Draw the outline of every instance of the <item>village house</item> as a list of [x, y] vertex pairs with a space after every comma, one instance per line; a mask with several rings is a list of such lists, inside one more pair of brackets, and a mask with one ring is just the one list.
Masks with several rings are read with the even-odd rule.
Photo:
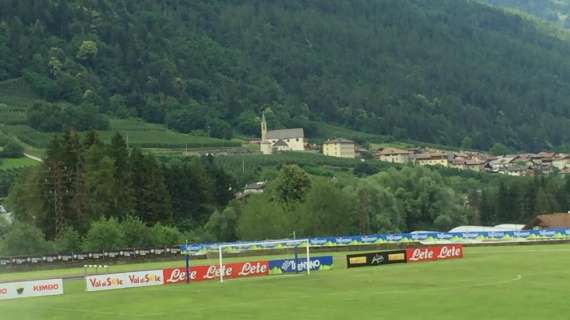
[[376, 158], [381, 161], [393, 163], [414, 163], [421, 166], [441, 166], [453, 168], [460, 170], [469, 170], [477, 172], [487, 172], [513, 176], [524, 176], [547, 175], [556, 173], [565, 174], [570, 174], [570, 155], [566, 154], [558, 154], [551, 152], [542, 152], [535, 154], [519, 154], [500, 156], [496, 157], [485, 153], [469, 151], [448, 152], [444, 150], [434, 149], [430, 148], [426, 149], [409, 149], [405, 150], [396, 148], [384, 148], [376, 151]]
[[466, 170], [466, 164], [467, 160], [463, 158], [455, 158], [449, 162], [449, 167], [455, 169], [462, 170]]
[[537, 229], [562, 228], [570, 228], [570, 212], [568, 213], [560, 213], [546, 214], [537, 216], [534, 220], [525, 227], [526, 230]]
[[395, 148], [385, 148], [379, 150], [376, 154], [376, 158], [381, 161], [393, 163], [397, 163], [402, 164], [408, 163], [412, 160], [410, 157], [412, 153], [411, 151]]
[[343, 158], [356, 158], [356, 146], [354, 142], [350, 140], [344, 139], [334, 139], [332, 140], [327, 140], [323, 145], [323, 154], [327, 156]]
[[485, 162], [485, 161], [474, 159], [476, 160], [467, 160], [465, 163], [465, 169], [477, 172], [481, 172], [483, 169]]
[[519, 156], [513, 155], [511, 156], [502, 156], [490, 161], [486, 164], [486, 169], [491, 172], [496, 173], [504, 174], [508, 174], [509, 168], [511, 168], [515, 163], [515, 161], [519, 159]]
[[254, 194], [259, 194], [263, 193], [266, 185], [266, 181], [259, 181], [261, 182], [250, 183], [252, 184], [247, 184], [242, 192], [236, 194], [236, 198], [241, 198]]
[[263, 114], [261, 124], [261, 135], [260, 150], [262, 154], [269, 155], [275, 152], [290, 151], [305, 151], [305, 143], [304, 130], [301, 128], [274, 130], [268, 130], [267, 122]]
[[449, 157], [447, 154], [441, 153], [426, 153], [422, 154], [414, 155], [415, 163], [416, 164], [420, 166], [437, 166], [448, 167], [449, 165]]
[[565, 154], [561, 154], [559, 155], [553, 159], [552, 164], [553, 166], [559, 170], [562, 170], [566, 168], [570, 168], [570, 155]]

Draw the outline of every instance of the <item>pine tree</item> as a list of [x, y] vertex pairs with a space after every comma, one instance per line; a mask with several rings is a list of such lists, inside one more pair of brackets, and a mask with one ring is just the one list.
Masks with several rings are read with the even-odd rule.
[[481, 196], [481, 203], [480, 214], [481, 222], [485, 225], [493, 225], [497, 223], [496, 212], [495, 201], [491, 198], [488, 190], [483, 190]]
[[46, 179], [47, 183], [47, 187], [44, 191], [46, 196], [47, 220], [55, 227], [46, 229], [46, 234], [49, 239], [53, 239], [59, 235], [64, 231], [66, 226], [71, 226], [76, 230], [81, 231], [85, 231], [88, 226], [88, 218], [85, 211], [85, 192], [83, 184], [82, 169], [83, 171], [82, 147], [77, 132], [71, 129], [66, 130], [61, 138], [55, 137], [48, 146], [47, 157], [44, 166], [45, 170], [49, 173]]
[[565, 195], [566, 201], [566, 202], [564, 205], [564, 210], [567, 210], [565, 211], [570, 212], [570, 175], [567, 175], [566, 178], [566, 183], [564, 184], [564, 188], [566, 196]]
[[548, 193], [543, 187], [540, 187], [537, 192], [535, 208], [537, 214], [541, 214], [554, 213], [557, 209], [558, 205], [555, 200], [553, 195]]
[[114, 191], [116, 195], [114, 198], [113, 209], [117, 215], [123, 216], [132, 213], [134, 206], [134, 194], [132, 176], [132, 170], [129, 159], [129, 153], [126, 141], [120, 133], [116, 133], [112, 138], [109, 148], [109, 155], [114, 163], [114, 171], [113, 175], [115, 180]]
[[168, 186], [168, 190], [171, 196], [174, 217], [177, 226], [179, 226], [183, 229], [189, 229], [196, 225], [202, 224], [206, 222], [211, 211], [212, 195], [213, 184], [210, 183], [207, 170], [199, 159], [192, 159], [190, 163], [186, 162], [171, 163], [170, 165], [163, 168]]
[[114, 163], [112, 159], [106, 155], [106, 151], [104, 146], [95, 144], [86, 152], [85, 159], [85, 169], [83, 177], [84, 181], [85, 189], [87, 196], [85, 200], [89, 218], [91, 221], [102, 217], [109, 218], [117, 215], [118, 213], [114, 211], [113, 205], [116, 201], [117, 195], [115, 191], [116, 182], [114, 178]]
[[154, 224], [159, 222], [164, 224], [168, 224], [172, 222], [172, 209], [170, 197], [159, 164], [153, 156], [148, 155], [144, 156], [140, 150], [136, 149], [131, 153], [131, 159], [134, 197], [135, 201], [134, 206], [135, 215], [139, 217], [148, 224]]

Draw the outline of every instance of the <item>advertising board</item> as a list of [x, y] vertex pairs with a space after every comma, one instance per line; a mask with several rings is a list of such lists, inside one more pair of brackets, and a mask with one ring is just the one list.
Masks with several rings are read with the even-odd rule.
[[[277, 274], [299, 272], [305, 272], [307, 269], [307, 262], [305, 258], [298, 258], [297, 260], [291, 259], [272, 260], [268, 262], [269, 270], [269, 274]], [[323, 271], [332, 269], [333, 265], [333, 256], [322, 256], [320, 257], [310, 257], [310, 271]]]
[[392, 250], [390, 251], [382, 251], [378, 252], [366, 253], [347, 255], [347, 268], [384, 265], [389, 264], [402, 263], [406, 263], [406, 250]]
[[86, 283], [86, 291], [97, 291], [129, 288], [142, 287], [161, 285], [163, 284], [163, 270], [151, 270], [153, 271], [148, 271], [124, 273], [111, 274], [91, 276], [85, 277]]
[[[224, 279], [232, 279], [244, 277], [264, 276], [269, 274], [269, 268], [268, 261], [257, 261], [253, 262], [245, 262], [225, 264], [223, 265], [222, 270]], [[189, 277], [191, 282], [195, 281], [216, 280], [220, 278], [220, 269], [219, 265], [213, 265], [209, 266], [194, 266], [190, 267]], [[163, 270], [164, 284], [171, 284], [182, 283], [186, 281], [186, 269], [183, 267], [179, 268], [171, 268]]]
[[457, 244], [453, 245], [449, 245], [433, 246], [424, 247], [408, 248], [406, 252], [407, 263], [416, 262], [432, 261], [441, 260], [454, 259], [463, 258], [463, 245]]
[[53, 279], [49, 280], [44, 280], [20, 282], [6, 283], [0, 283], [0, 300], [33, 297], [47, 296], [60, 295], [64, 293], [63, 283], [63, 279]]

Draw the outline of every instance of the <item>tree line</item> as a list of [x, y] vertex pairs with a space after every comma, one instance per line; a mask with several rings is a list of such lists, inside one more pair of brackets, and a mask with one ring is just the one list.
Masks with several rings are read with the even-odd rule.
[[152, 155], [143, 153], [139, 148], [129, 149], [123, 136], [118, 133], [113, 136], [109, 144], [104, 144], [93, 130], [83, 135], [70, 129], [53, 138], [47, 149], [45, 160], [41, 165], [28, 169], [20, 175], [10, 189], [6, 203], [18, 223], [37, 228], [36, 232], [47, 240], [56, 242], [70, 234], [83, 238], [88, 237], [96, 224], [102, 221], [121, 223], [132, 221], [140, 222], [149, 227], [158, 226], [175, 226], [176, 232], [186, 232], [186, 238], [198, 237], [211, 212], [226, 205], [232, 198], [236, 187], [233, 178], [215, 164], [212, 158], [177, 159], [161, 163]]
[[[201, 242], [271, 239], [291, 237], [292, 233], [307, 237], [418, 231], [446, 231], [460, 225], [493, 225], [505, 223], [527, 223], [538, 214], [570, 211], [570, 179], [558, 176], [540, 177], [512, 177], [472, 174], [451, 170], [409, 166], [385, 168], [367, 173], [361, 171], [359, 176], [321, 176], [308, 173], [297, 165], [284, 164], [272, 174], [263, 193], [236, 198], [232, 175], [219, 168], [211, 158], [176, 159], [159, 163], [151, 156], [127, 149], [120, 135], [116, 135], [110, 145], [92, 143], [89, 151], [80, 151], [79, 175], [67, 173], [64, 183], [67, 187], [63, 197], [64, 226], [57, 230], [56, 186], [49, 163], [66, 157], [49, 158], [40, 168], [31, 169], [21, 176], [10, 192], [7, 203], [9, 209], [14, 212], [16, 222], [10, 226], [0, 220], [0, 255], [113, 250], [128, 247], [174, 246], [182, 241]], [[51, 144], [70, 151], [69, 155], [77, 155], [70, 143], [75, 133], [68, 132]], [[95, 135], [87, 134], [79, 145], [85, 147]], [[91, 163], [93, 155], [101, 152], [97, 166]], [[118, 171], [122, 162], [112, 159], [124, 159], [126, 170]], [[117, 189], [118, 180], [125, 187]], [[50, 157], [58, 155], [50, 151]]]
[[341, 179], [311, 176], [298, 166], [293, 165], [283, 167], [275, 178], [270, 182], [263, 195], [252, 195], [241, 201], [234, 201], [222, 211], [215, 211], [207, 225], [207, 229], [219, 240], [227, 241], [282, 238], [290, 236], [294, 230], [298, 235], [307, 237], [418, 231], [447, 231], [454, 227], [462, 225], [493, 225], [506, 223], [527, 224], [537, 215], [570, 210], [570, 179], [555, 176], [530, 178], [481, 175], [473, 177], [462, 176], [455, 172], [443, 172], [423, 167], [408, 167], [387, 169], [363, 178]]

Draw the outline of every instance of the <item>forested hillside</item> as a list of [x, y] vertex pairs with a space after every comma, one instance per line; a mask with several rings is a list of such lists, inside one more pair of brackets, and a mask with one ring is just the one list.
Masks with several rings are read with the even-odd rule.
[[562, 26], [566, 28], [570, 28], [570, 20], [567, 18], [570, 13], [570, 1], [566, 0], [483, 0], [492, 5], [500, 7], [516, 9], [529, 14]]
[[[95, 113], [105, 113], [121, 117], [136, 116], [152, 122], [165, 123], [178, 131], [205, 130], [219, 137], [231, 136], [232, 128], [250, 136], [257, 133], [257, 117], [261, 110], [270, 109], [268, 116], [271, 127], [304, 125], [307, 120], [325, 121], [377, 134], [457, 146], [464, 142], [474, 148], [487, 149], [496, 141], [517, 149], [534, 151], [545, 148], [568, 148], [570, 141], [570, 45], [548, 36], [520, 18], [472, 1], [462, 0], [288, 0], [220, 0], [198, 1], [168, 0], [5, 0], [0, 2], [0, 80], [24, 77], [44, 100], [60, 103], [58, 108], [81, 119], [68, 119], [71, 124], [94, 118], [83, 130], [108, 127]], [[51, 106], [41, 105], [33, 109], [33, 119], [48, 115]], [[38, 130], [50, 130], [39, 125]]]

